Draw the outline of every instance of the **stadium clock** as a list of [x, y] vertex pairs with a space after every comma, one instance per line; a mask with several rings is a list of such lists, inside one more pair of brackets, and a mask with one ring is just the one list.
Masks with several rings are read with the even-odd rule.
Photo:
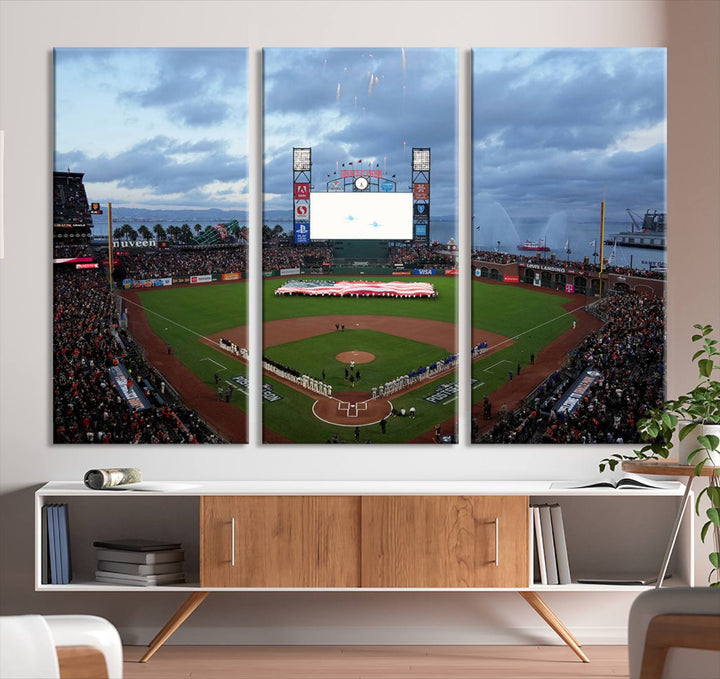
[[363, 191], [367, 189], [368, 185], [368, 180], [364, 177], [358, 177], [354, 182], [355, 189], [359, 191]]

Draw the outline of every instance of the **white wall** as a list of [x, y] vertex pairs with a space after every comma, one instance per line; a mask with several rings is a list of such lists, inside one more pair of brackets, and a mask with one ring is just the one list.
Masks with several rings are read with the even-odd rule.
[[[119, 595], [34, 593], [32, 578], [32, 492], [47, 479], [80, 480], [85, 469], [101, 466], [140, 466], [149, 479], [420, 479], [575, 478], [592, 475], [607, 447], [470, 447], [465, 426], [461, 445], [452, 448], [431, 446], [309, 447], [260, 446], [260, 425], [255, 417], [249, 446], [213, 447], [52, 447], [51, 442], [51, 282], [52, 48], [75, 46], [248, 46], [251, 54], [251, 86], [259, 87], [259, 49], [274, 46], [454, 46], [460, 49], [460, 223], [470, 224], [469, 157], [470, 48], [486, 46], [668, 46], [669, 88], [668, 210], [669, 214], [668, 367], [670, 394], [687, 388], [695, 377], [688, 360], [692, 322], [720, 322], [720, 202], [717, 183], [720, 176], [718, 2], [549, 2], [363, 2], [270, 2], [36, 2], [4, 0], [0, 5], [0, 129], [5, 129], [5, 258], [0, 264], [0, 479], [2, 491], [2, 569], [0, 591], [3, 612], [89, 612], [107, 616], [121, 628], [128, 642], [146, 642], [183, 599], [172, 593]], [[258, 594], [224, 594], [210, 598], [174, 639], [179, 642], [384, 642], [535, 643], [552, 640], [552, 635], [516, 595], [506, 594]], [[622, 642], [630, 595], [580, 595], [561, 593], [546, 598], [583, 642]], [[254, 141], [252, 227], [260, 224], [259, 103], [251, 109], [251, 136]], [[466, 314], [461, 314], [461, 341], [468, 347]], [[251, 337], [250, 349], [259, 350], [259, 329]], [[701, 557], [697, 578], [702, 583], [707, 572]], [[469, 283], [461, 288], [461, 304], [467, 303]], [[259, 245], [254, 242], [251, 261], [259, 262]], [[469, 243], [469, 232], [463, 231], [460, 245]], [[251, 321], [258, 318], [257, 304], [251, 310]], [[256, 367], [254, 385], [261, 384]]]

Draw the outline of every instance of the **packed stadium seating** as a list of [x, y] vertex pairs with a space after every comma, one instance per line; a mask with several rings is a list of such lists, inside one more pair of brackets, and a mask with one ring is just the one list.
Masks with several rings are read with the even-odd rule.
[[[54, 273], [54, 311], [53, 334], [54, 360], [54, 442], [59, 443], [89, 443], [222, 442], [194, 412], [184, 407], [173, 395], [171, 389], [144, 359], [131, 338], [121, 329], [113, 296], [100, 270], [78, 270], [56, 266]], [[108, 377], [108, 368], [121, 363], [151, 405], [147, 408], [133, 411]]]
[[[474, 440], [487, 443], [622, 443], [635, 441], [637, 437], [636, 423], [651, 408], [657, 407], [663, 401], [664, 365], [664, 301], [654, 296], [631, 293], [611, 295], [591, 305], [589, 311], [605, 322], [603, 327], [586, 337], [569, 356], [566, 364], [561, 370], [553, 372], [533, 393], [511, 410], [507, 404], [494, 404], [497, 415], [494, 427], [482, 435], [476, 429]], [[587, 369], [599, 372], [601, 377], [587, 392], [574, 412], [561, 412], [553, 407], [577, 378]]]

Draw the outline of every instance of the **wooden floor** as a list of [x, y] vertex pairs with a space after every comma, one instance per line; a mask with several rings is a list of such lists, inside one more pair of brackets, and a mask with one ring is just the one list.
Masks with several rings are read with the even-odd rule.
[[592, 662], [588, 664], [580, 662], [570, 649], [564, 646], [509, 646], [163, 646], [146, 665], [137, 662], [147, 649], [137, 646], [125, 646], [124, 678], [129, 679], [412, 679], [572, 679], [609, 677], [628, 679], [627, 646], [583, 646], [584, 650]]

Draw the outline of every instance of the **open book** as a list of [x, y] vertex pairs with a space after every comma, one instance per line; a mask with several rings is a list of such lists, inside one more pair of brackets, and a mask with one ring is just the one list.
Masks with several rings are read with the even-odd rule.
[[554, 489], [614, 488], [619, 490], [652, 489], [677, 489], [681, 485], [675, 481], [657, 481], [640, 475], [627, 473], [622, 475], [606, 476], [595, 480], [583, 481], [571, 481], [553, 482], [550, 487]]

